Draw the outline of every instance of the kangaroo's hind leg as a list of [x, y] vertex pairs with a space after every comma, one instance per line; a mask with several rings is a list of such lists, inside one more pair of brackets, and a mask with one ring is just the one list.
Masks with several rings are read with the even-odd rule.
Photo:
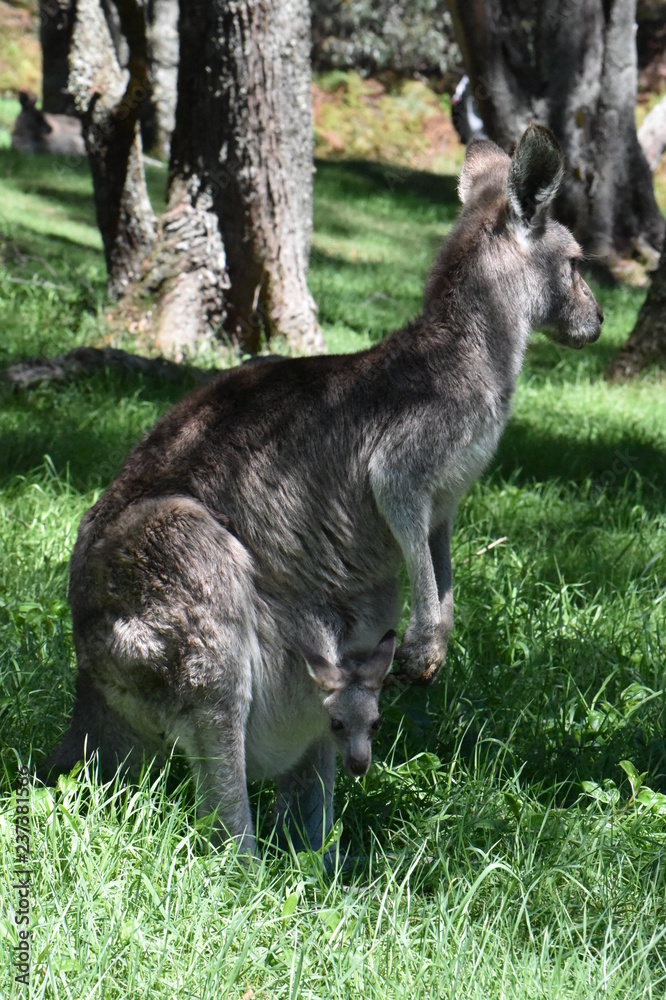
[[277, 781], [276, 819], [279, 836], [287, 830], [295, 849], [309, 848], [315, 850], [321, 849], [333, 825], [333, 796], [336, 773], [336, 751], [330, 740], [324, 737], [309, 748], [304, 758], [290, 771]]
[[228, 837], [236, 841], [241, 851], [256, 854], [255, 836], [246, 783], [244, 736], [245, 717], [229, 711], [227, 703], [193, 707], [179, 719], [174, 729], [178, 746], [185, 751], [191, 770], [196, 781], [197, 811], [200, 816], [214, 816], [214, 840], [223, 840]]
[[245, 779], [245, 728], [250, 706], [253, 666], [258, 656], [251, 558], [242, 545], [212, 517], [202, 505], [190, 498], [171, 497], [144, 501], [126, 509], [97, 542], [73, 556], [71, 597], [80, 670], [88, 671], [107, 704], [142, 739], [178, 745], [185, 753], [199, 785], [200, 812], [215, 812], [219, 830], [233, 837], [246, 851], [255, 849]]

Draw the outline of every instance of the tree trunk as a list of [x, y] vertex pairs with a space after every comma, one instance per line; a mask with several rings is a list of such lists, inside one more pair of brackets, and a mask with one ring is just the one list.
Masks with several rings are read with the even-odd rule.
[[[263, 338], [279, 332], [291, 348], [301, 351], [321, 350], [324, 346], [316, 320], [316, 308], [306, 285], [311, 232], [313, 139], [309, 59], [309, 14], [306, 0], [266, 0], [261, 4], [250, 0], [191, 0], [180, 9], [180, 56], [176, 124], [171, 146], [169, 212], [194, 217], [202, 213], [202, 231], [208, 231], [208, 222], [219, 221], [211, 246], [213, 278], [219, 267], [220, 244], [225, 248], [229, 282], [224, 318], [215, 306], [212, 325], [223, 319], [226, 334], [248, 351], [257, 351]], [[169, 335], [162, 323], [162, 338]], [[203, 298], [209, 287], [204, 279]]]
[[642, 369], [651, 365], [666, 365], [666, 254], [662, 254], [658, 268], [654, 275], [645, 301], [640, 311], [634, 328], [627, 343], [613, 360], [606, 374], [612, 379], [624, 379], [634, 376]]
[[169, 156], [171, 136], [174, 128], [176, 103], [179, 54], [178, 31], [178, 0], [153, 0], [148, 9], [148, 62], [152, 91], [152, 112], [150, 124], [150, 147], [154, 147], [158, 153], [167, 160]]
[[109, 295], [119, 298], [139, 276], [142, 263], [153, 247], [156, 237], [155, 219], [146, 190], [139, 132], [137, 123], [141, 105], [149, 93], [146, 69], [145, 26], [139, 0], [119, 0], [117, 6], [130, 50], [129, 69], [124, 71], [120, 68], [107, 23], [99, 0], [77, 0], [75, 24], [71, 43], [69, 86], [81, 121], [93, 179], [96, 214], [103, 242], [109, 278]]
[[632, 251], [638, 251], [651, 263], [656, 264], [664, 235], [664, 221], [654, 200], [651, 173], [637, 139], [634, 116], [636, 93], [636, 58], [634, 34], [635, 0], [545, 0], [539, 5], [530, 0], [448, 0], [482, 118], [489, 136], [508, 151], [518, 139], [530, 120], [549, 126], [560, 141], [569, 167], [556, 208], [557, 217], [570, 226], [587, 251], [609, 264]]
[[141, 293], [148, 293], [157, 300], [157, 327], [153, 345], [165, 354], [178, 360], [195, 350], [199, 343], [221, 336], [227, 315], [226, 295], [230, 287], [225, 250], [218, 219], [214, 211], [210, 192], [194, 177], [188, 181], [173, 175], [169, 188], [168, 209], [161, 219], [157, 244], [149, 259], [145, 260], [143, 277], [137, 289]]
[[49, 113], [73, 115], [75, 111], [72, 98], [68, 91], [68, 57], [74, 20], [74, 10], [75, 0], [39, 0], [40, 26], [40, 40], [42, 51], [42, 110]]
[[[133, 49], [135, 58], [140, 52], [147, 65], [148, 98], [141, 101], [139, 119], [144, 149], [156, 151], [168, 160], [170, 137], [175, 123], [178, 59], [178, 22], [179, 0], [137, 0], [133, 5], [141, 15], [140, 19], [127, 19], [127, 0], [101, 0], [119, 65], [123, 69], [128, 69]], [[126, 36], [128, 30], [135, 38]]]
[[156, 346], [177, 359], [204, 339], [222, 335], [251, 353], [259, 350], [263, 339], [280, 333], [291, 350], [304, 352], [324, 349], [307, 280], [312, 211], [312, 126], [309, 63], [309, 24], [307, 0], [191, 0], [181, 4], [179, 25], [180, 55], [175, 128], [172, 137], [167, 206], [157, 234], [145, 191], [137, 123], [141, 102], [149, 92], [145, 23], [140, 0], [115, 0], [122, 38], [129, 49], [128, 73], [121, 70], [99, 0], [78, 0], [79, 15], [72, 43], [70, 85], [82, 118], [93, 174], [98, 221], [105, 245], [111, 293], [124, 295], [131, 306], [146, 291], [157, 299]]
[[666, 148], [666, 96], [659, 101], [659, 102], [646, 116], [638, 132], [638, 138], [649, 166], [652, 171], [656, 169]]

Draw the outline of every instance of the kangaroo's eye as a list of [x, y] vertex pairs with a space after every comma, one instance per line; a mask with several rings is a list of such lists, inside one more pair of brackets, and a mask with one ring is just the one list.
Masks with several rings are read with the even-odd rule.
[[343, 720], [333, 718], [331, 721], [331, 730], [334, 732], [342, 732], [345, 728]]
[[381, 719], [377, 717], [370, 726], [370, 732], [373, 736], [378, 732], [381, 726]]

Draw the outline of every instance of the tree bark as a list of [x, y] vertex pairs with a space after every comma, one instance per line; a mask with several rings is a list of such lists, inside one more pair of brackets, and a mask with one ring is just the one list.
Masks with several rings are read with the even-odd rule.
[[654, 199], [651, 173], [637, 139], [634, 116], [637, 77], [634, 32], [635, 0], [545, 0], [539, 5], [530, 0], [448, 0], [458, 38], [475, 91], [478, 106], [489, 136], [509, 151], [531, 120], [551, 127], [562, 146], [569, 167], [555, 212], [573, 231], [588, 252], [608, 264], [635, 250], [655, 266], [664, 235], [664, 222]]
[[146, 291], [157, 300], [155, 346], [178, 360], [205, 338], [225, 337], [253, 354], [275, 333], [283, 337], [291, 351], [306, 352], [325, 349], [306, 282], [312, 217], [312, 125], [309, 61], [309, 22], [307, 0], [191, 0], [181, 4], [179, 26], [180, 54], [176, 119], [171, 145], [167, 207], [157, 229], [146, 196], [137, 126], [141, 103], [148, 93], [146, 32], [141, 0], [114, 0], [120, 20], [115, 26], [128, 48], [128, 73], [121, 70], [99, 0], [78, 0], [79, 15], [72, 42], [70, 84], [82, 119], [92, 169], [99, 226], [103, 237], [112, 294], [125, 296], [131, 306]]
[[152, 92], [152, 111], [150, 123], [150, 146], [167, 160], [169, 156], [171, 136], [175, 123], [175, 117], [179, 53], [178, 30], [178, 0], [153, 0], [148, 9], [147, 37], [148, 45], [148, 63]]
[[666, 96], [659, 101], [659, 102], [646, 116], [638, 132], [638, 138], [649, 166], [653, 172], [656, 168], [666, 148]]
[[47, 113], [72, 115], [75, 113], [73, 100], [68, 91], [68, 57], [74, 21], [74, 12], [75, 0], [39, 0], [40, 28], [40, 40], [42, 52], [42, 110]]
[[176, 123], [171, 146], [169, 212], [203, 213], [218, 220], [220, 239], [226, 253], [229, 284], [223, 321], [226, 334], [248, 351], [257, 351], [263, 339], [279, 332], [291, 348], [301, 351], [322, 350], [324, 345], [316, 320], [316, 308], [307, 286], [307, 269], [311, 234], [313, 138], [309, 62], [309, 14], [306, 0], [237, 0], [193, 0], [180, 6], [180, 58]]
[[142, 262], [151, 251], [156, 239], [155, 219], [146, 190], [138, 122], [141, 105], [148, 93], [145, 47], [145, 26], [139, 0], [119, 0], [117, 6], [130, 50], [128, 71], [121, 70], [106, 20], [99, 0], [77, 0], [75, 24], [71, 43], [69, 85], [80, 118], [92, 173], [97, 221], [102, 237], [107, 265], [109, 294], [117, 299], [140, 275]]
[[178, 59], [178, 0], [135, 0], [135, 7], [141, 15], [141, 20], [127, 18], [127, 0], [101, 0], [118, 61], [122, 69], [128, 69], [132, 52], [136, 58], [139, 52], [147, 65], [148, 95], [141, 103], [139, 118], [143, 145], [145, 149], [156, 151], [168, 160], [170, 137], [175, 123]]
[[629, 378], [650, 365], [666, 366], [666, 254], [662, 253], [658, 268], [654, 275], [645, 301], [640, 311], [634, 328], [627, 343], [613, 360], [606, 375], [614, 381]]

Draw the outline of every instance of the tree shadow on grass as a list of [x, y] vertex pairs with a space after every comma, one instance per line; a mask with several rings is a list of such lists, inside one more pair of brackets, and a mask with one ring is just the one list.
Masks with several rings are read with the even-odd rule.
[[42, 183], [45, 177], [53, 176], [60, 178], [61, 182], [57, 190], [76, 187], [81, 193], [92, 192], [92, 182], [87, 157], [65, 156], [43, 153], [26, 153], [10, 148], [0, 149], [0, 164], [3, 176], [13, 183], [19, 183], [23, 189], [29, 190]]
[[[28, 194], [36, 194], [73, 209], [80, 221], [96, 227], [92, 180], [87, 157], [57, 156], [46, 154], [25, 154], [12, 149], [1, 149], [0, 154], [0, 168], [5, 181]], [[162, 167], [145, 165], [146, 182], [150, 200], [156, 214], [161, 214], [166, 206], [166, 191], [167, 173], [166, 164]]]
[[[101, 248], [88, 245], [65, 235], [46, 234], [26, 227], [13, 226], [11, 238], [4, 251], [12, 266], [13, 276], [25, 269], [27, 276], [32, 276], [36, 271], [51, 279], [61, 271], [68, 274], [79, 268], [90, 267], [91, 262], [96, 258], [99, 263], [99, 298], [105, 295], [105, 274]], [[76, 287], [73, 283], [71, 289], [66, 289], [69, 294], [76, 294]], [[24, 255], [27, 259], [22, 261]]]
[[194, 379], [185, 373], [182, 382], [175, 383], [139, 375], [109, 373], [87, 377], [76, 383], [56, 386], [44, 386], [32, 391], [20, 392], [3, 387], [0, 391], [0, 407], [4, 412], [0, 426], [3, 446], [0, 450], [0, 483], [8, 483], [15, 475], [27, 474], [42, 466], [45, 454], [49, 456], [56, 470], [63, 475], [67, 469], [70, 486], [81, 492], [106, 487], [120, 469], [128, 452], [166, 409], [175, 403], [195, 386]]
[[513, 483], [526, 486], [556, 480], [562, 482], [582, 482], [590, 480], [593, 488], [612, 496], [625, 482], [628, 476], [633, 475], [637, 483], [637, 495], [648, 510], [656, 514], [663, 511], [666, 494], [666, 451], [640, 433], [632, 430], [611, 430], [605, 438], [603, 429], [596, 440], [581, 440], [576, 433], [558, 433], [514, 419], [505, 432], [492, 467], [492, 480], [509, 480]]
[[30, 187], [30, 193], [62, 206], [66, 209], [68, 220], [96, 228], [94, 205], [92, 201], [92, 192], [81, 193], [80, 191], [63, 188], [59, 186], [57, 174], [51, 184], [40, 182]]
[[377, 162], [345, 159], [341, 160], [316, 160], [317, 175], [315, 182], [317, 194], [343, 199], [366, 201], [371, 200], [373, 196], [390, 194], [396, 199], [396, 206], [408, 206], [431, 210], [436, 207], [443, 219], [453, 221], [458, 212], [457, 187], [457, 178], [451, 175], [440, 175]]
[[[656, 792], [666, 792], [666, 741], [664, 734], [666, 698], [655, 699], [636, 711], [620, 697], [623, 686], [631, 679], [631, 671], [614, 679], [595, 703], [593, 697], [606, 679], [604, 665], [616, 658], [614, 649], [570, 638], [568, 654], [559, 642], [558, 654], [576, 658], [584, 671], [590, 669], [586, 659], [594, 658], [596, 672], [580, 695], [573, 686], [565, 704], [559, 702], [555, 691], [545, 696], [535, 683], [525, 692], [514, 667], [505, 666], [489, 675], [487, 663], [479, 662], [472, 677], [458, 677], [455, 663], [450, 664], [432, 689], [414, 688], [387, 694], [382, 709], [384, 725], [374, 758], [389, 760], [389, 774], [372, 771], [363, 789], [343, 776], [337, 800], [348, 805], [348, 832], [352, 854], [367, 860], [376, 841], [389, 850], [392, 823], [402, 828], [416, 821], [424, 829], [424, 814], [440, 809], [450, 767], [458, 776], [455, 783], [481, 784], [486, 799], [520, 775], [520, 787], [544, 809], [570, 807], [579, 802], [584, 781], [603, 787], [610, 780], [628, 801], [632, 792], [620, 762], [629, 759], [639, 773], [644, 773], [644, 785]], [[486, 834], [494, 822], [499, 832], [503, 820], [491, 802], [484, 822]], [[467, 810], [474, 812], [471, 795], [462, 794]], [[408, 770], [401, 764], [412, 760]], [[397, 767], [396, 781], [390, 774]]]

